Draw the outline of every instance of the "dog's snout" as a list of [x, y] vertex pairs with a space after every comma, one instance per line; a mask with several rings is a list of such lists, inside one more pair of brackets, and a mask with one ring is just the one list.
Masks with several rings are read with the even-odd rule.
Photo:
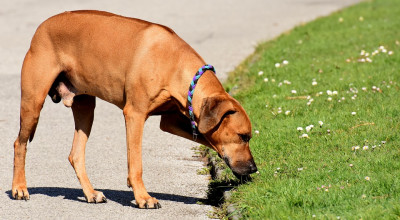
[[229, 157], [223, 157], [223, 158], [228, 166], [232, 169], [233, 173], [237, 176], [244, 176], [257, 172], [257, 167], [253, 159], [246, 161], [237, 161], [232, 163], [232, 162]]

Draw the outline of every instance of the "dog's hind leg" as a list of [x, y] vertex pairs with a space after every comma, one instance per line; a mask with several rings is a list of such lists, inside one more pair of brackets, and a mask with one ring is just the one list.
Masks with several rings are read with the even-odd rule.
[[95, 97], [87, 95], [82, 95], [78, 96], [75, 96], [74, 101], [72, 105], [72, 109], [75, 123], [75, 130], [73, 142], [71, 151], [68, 159], [73, 167], [79, 180], [83, 190], [87, 202], [92, 203], [99, 203], [107, 201], [105, 197], [102, 192], [96, 191], [93, 188], [89, 180], [86, 172], [85, 163], [85, 149], [88, 138], [90, 134], [93, 121], [94, 117], [95, 101]]
[[47, 94], [52, 84], [60, 71], [55, 62], [51, 62], [51, 57], [46, 54], [33, 53], [29, 51], [25, 58], [21, 73], [21, 97], [20, 120], [20, 128], [18, 136], [14, 144], [14, 163], [12, 189], [12, 196], [18, 200], [29, 200], [29, 195], [26, 184], [25, 171], [25, 162], [27, 146], [27, 142], [32, 140], [38, 123], [40, 112], [43, 106]]

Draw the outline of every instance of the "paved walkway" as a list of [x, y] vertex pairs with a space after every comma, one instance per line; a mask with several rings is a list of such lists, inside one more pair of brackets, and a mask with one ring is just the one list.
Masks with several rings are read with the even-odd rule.
[[13, 162], [13, 142], [17, 135], [19, 123], [19, 103], [20, 99], [19, 82], [20, 68], [32, 36], [37, 26], [48, 17], [67, 10], [86, 9], [105, 10], [124, 15], [164, 24], [172, 28], [201, 54], [206, 61], [216, 67], [217, 73], [221, 80], [226, 79], [226, 74], [251, 53], [258, 42], [272, 38], [300, 23], [308, 21], [359, 1], [360, 0], [254, 0], [250, 1], [232, 0], [213, 1], [209, 0], [196, 1], [162, 0], [115, 0], [62, 1], [40, 0], [15, 0], [0, 2], [0, 137], [2, 145], [0, 149], [0, 219], [16, 219], [20, 218], [43, 219], [147, 219], [151, 218], [164, 219], [207, 219], [207, 213], [212, 212], [212, 207], [197, 204], [198, 199], [205, 198], [208, 180], [206, 176], [196, 175], [196, 171], [203, 165], [193, 158], [194, 143], [162, 132], [158, 129], [159, 117], [150, 118], [146, 124], [143, 143], [144, 165], [144, 180], [149, 193], [160, 200], [163, 208], [158, 210], [142, 210], [132, 207], [133, 193], [126, 186], [127, 167], [126, 162], [126, 147], [124, 123], [122, 112], [116, 107], [102, 101], [98, 100], [92, 134], [89, 140], [86, 154], [88, 174], [94, 187], [103, 191], [109, 202], [105, 204], [87, 204], [84, 200], [80, 185], [67, 159], [72, 141], [74, 125], [71, 111], [61, 104], [55, 105], [48, 98], [43, 109], [34, 141], [28, 145], [27, 163], [26, 167], [28, 185], [31, 195], [31, 200], [27, 202], [10, 200]]

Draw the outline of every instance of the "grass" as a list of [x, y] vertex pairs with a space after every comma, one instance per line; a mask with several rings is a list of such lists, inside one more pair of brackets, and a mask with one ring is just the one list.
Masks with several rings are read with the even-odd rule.
[[[253, 175], [253, 181], [238, 187], [227, 203], [235, 203], [243, 216], [250, 219], [396, 219], [400, 218], [400, 44], [400, 0], [377, 0], [365, 2], [296, 28], [274, 40], [259, 45], [254, 54], [247, 59], [232, 73], [225, 86], [230, 93], [244, 106], [252, 121], [254, 135], [250, 143], [260, 173]], [[315, 125], [311, 131], [305, 131], [308, 125]], [[298, 132], [297, 127], [302, 127], [304, 131]], [[299, 138], [306, 133], [309, 138]], [[368, 150], [363, 150], [363, 146], [368, 146]], [[284, 59], [288, 61], [287, 65], [283, 64]], [[324, 122], [321, 127], [319, 121]]]

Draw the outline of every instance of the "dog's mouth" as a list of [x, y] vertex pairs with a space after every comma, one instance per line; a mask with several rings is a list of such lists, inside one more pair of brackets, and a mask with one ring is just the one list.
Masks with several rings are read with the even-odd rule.
[[257, 168], [253, 160], [249, 161], [237, 161], [233, 167], [231, 164], [231, 160], [229, 157], [225, 156], [222, 157], [222, 158], [230, 169], [231, 169], [234, 175], [240, 180], [244, 182], [250, 181], [251, 179], [250, 174], [257, 172]]

